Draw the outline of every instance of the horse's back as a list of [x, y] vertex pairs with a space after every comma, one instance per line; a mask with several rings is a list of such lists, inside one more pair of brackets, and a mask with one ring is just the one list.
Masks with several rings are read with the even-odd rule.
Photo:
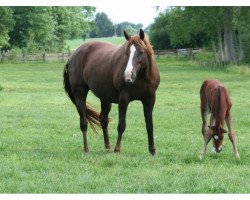
[[201, 100], [202, 101], [208, 103], [210, 107], [214, 100], [216, 95], [217, 95], [218, 91], [220, 92], [221, 100], [225, 102], [228, 106], [229, 107], [231, 107], [232, 104], [228, 93], [226, 88], [223, 86], [219, 80], [205, 80], [202, 84], [200, 92]]
[[119, 46], [114, 45], [109, 43], [101, 42], [95, 41], [97, 42], [89, 42], [82, 45], [77, 49], [75, 51], [72, 55], [69, 62], [73, 65], [72, 68], [75, 68], [76, 76], [81, 75], [81, 80], [84, 85], [87, 85], [90, 90], [98, 97], [107, 101], [117, 102], [118, 98], [118, 92], [114, 86], [113, 81], [115, 75], [115, 71], [117, 59], [116, 60], [115, 56], [119, 50]]

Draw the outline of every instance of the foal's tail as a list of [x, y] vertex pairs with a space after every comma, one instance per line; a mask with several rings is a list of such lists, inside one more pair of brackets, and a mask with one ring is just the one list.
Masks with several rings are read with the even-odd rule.
[[[89, 123], [92, 130], [96, 133], [97, 133], [96, 126], [101, 127], [101, 118], [100, 113], [99, 113], [91, 106], [87, 102], [86, 107], [86, 116], [87, 120]], [[64, 77], [63, 85], [64, 83], [64, 88], [66, 93], [73, 103], [74, 104], [75, 104], [75, 100], [70, 83], [69, 79], [68, 68], [68, 61], [64, 68], [63, 79]]]

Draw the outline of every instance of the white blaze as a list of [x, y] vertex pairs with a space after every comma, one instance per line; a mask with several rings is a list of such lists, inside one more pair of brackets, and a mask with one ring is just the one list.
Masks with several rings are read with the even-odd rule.
[[219, 138], [216, 134], [214, 137], [215, 140], [218, 140]]
[[136, 49], [134, 45], [131, 45], [130, 49], [130, 53], [128, 61], [126, 68], [124, 72], [125, 80], [131, 80], [132, 82], [132, 73], [133, 67], [132, 63], [135, 51], [136, 51]]

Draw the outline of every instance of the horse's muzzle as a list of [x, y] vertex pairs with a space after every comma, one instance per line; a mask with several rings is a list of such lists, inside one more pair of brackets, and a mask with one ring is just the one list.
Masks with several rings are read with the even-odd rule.
[[222, 146], [220, 146], [220, 147], [215, 149], [216, 153], [220, 153], [222, 150]]
[[125, 82], [129, 83], [133, 83], [135, 81], [135, 77], [136, 77], [134, 72], [131, 72], [131, 76], [126, 78], [125, 77]]

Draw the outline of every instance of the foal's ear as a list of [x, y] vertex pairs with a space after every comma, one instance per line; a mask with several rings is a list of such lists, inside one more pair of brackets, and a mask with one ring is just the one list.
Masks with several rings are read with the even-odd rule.
[[220, 129], [221, 133], [227, 133], [227, 131], [225, 129], [221, 128]]
[[131, 36], [124, 30], [124, 35], [127, 41], [130, 40]]
[[215, 130], [215, 126], [208, 126], [210, 129], [214, 131]]
[[140, 38], [142, 40], [144, 40], [145, 35], [143, 30], [141, 28], [140, 30], [140, 34], [139, 32]]

